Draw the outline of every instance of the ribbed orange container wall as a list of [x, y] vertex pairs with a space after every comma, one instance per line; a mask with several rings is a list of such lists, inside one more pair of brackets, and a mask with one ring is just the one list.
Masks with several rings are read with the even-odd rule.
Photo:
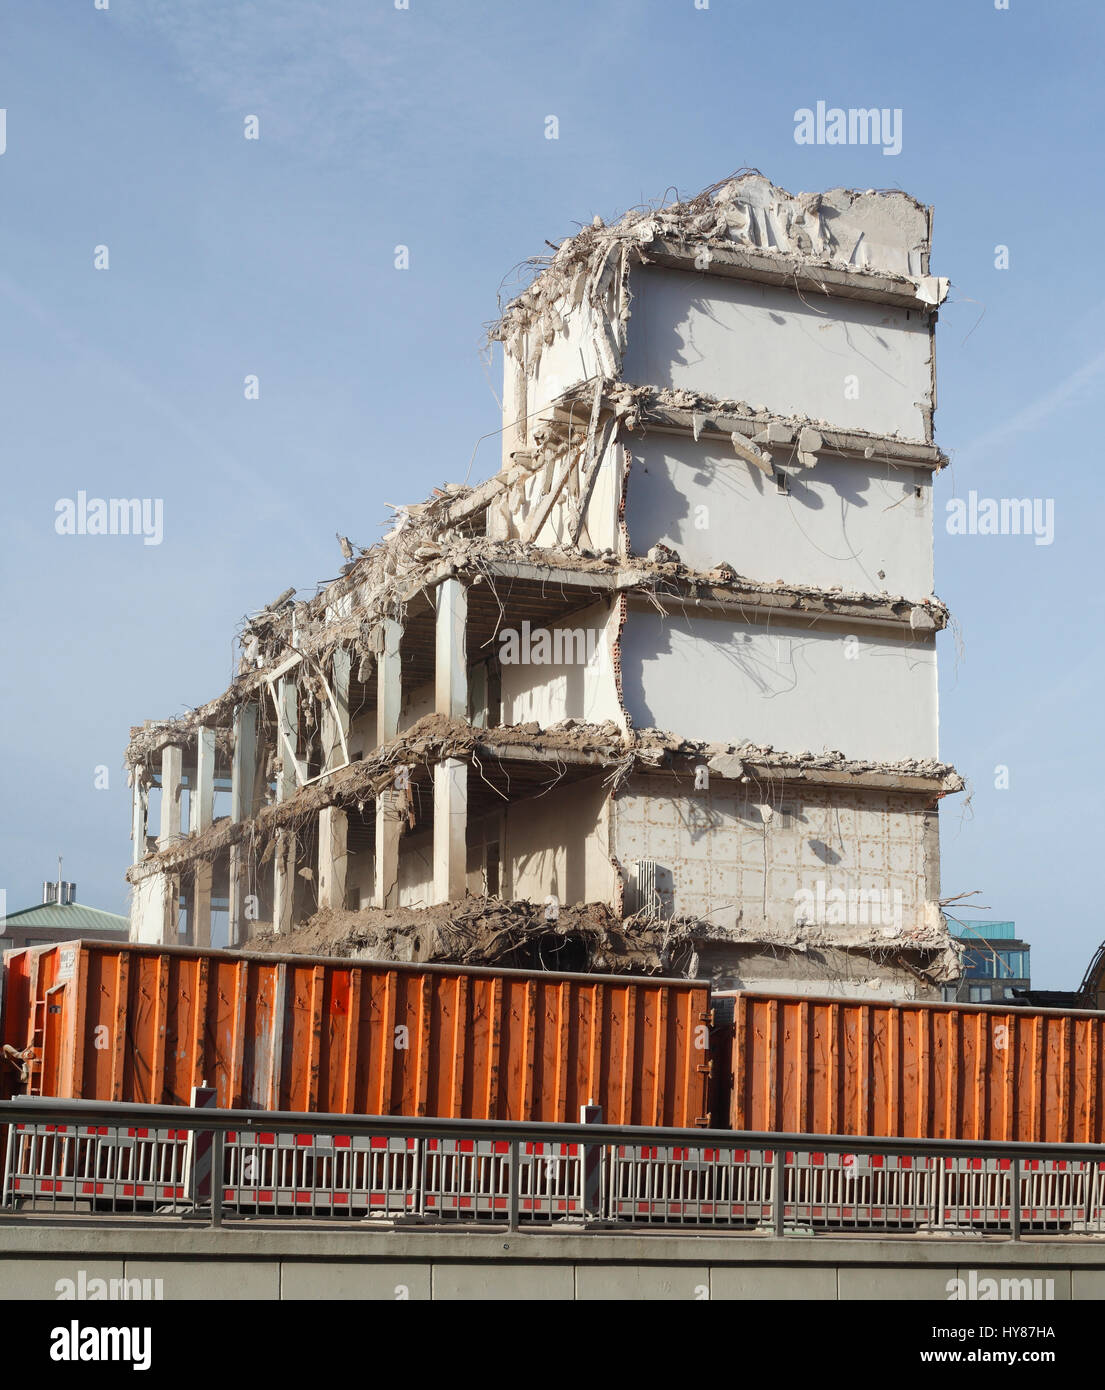
[[0, 1085], [61, 1097], [188, 1105], [193, 1084], [215, 1086], [219, 1106], [323, 1112], [578, 1122], [580, 1106], [594, 1099], [610, 1123], [685, 1126], [708, 1123], [708, 988], [689, 982], [523, 973], [230, 953], [88, 941], [7, 953], [3, 1038], [20, 1052], [33, 1045], [39, 1063], [25, 1089], [10, 1066]]
[[1101, 1143], [1105, 1138], [1105, 1015], [1044, 1010], [873, 1002], [736, 994], [729, 1069], [718, 1044], [715, 1065], [731, 1072], [731, 1126], [736, 1129], [847, 1135]]

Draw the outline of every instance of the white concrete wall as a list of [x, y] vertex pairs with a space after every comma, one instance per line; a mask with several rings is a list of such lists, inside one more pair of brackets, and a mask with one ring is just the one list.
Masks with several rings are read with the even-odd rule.
[[495, 845], [500, 847], [500, 891], [501, 887], [501, 845], [503, 834], [503, 812], [497, 812], [486, 816], [469, 819], [467, 831], [467, 892], [473, 896], [486, 896], [489, 890], [486, 875], [487, 846]]
[[[510, 804], [505, 813], [505, 825], [498, 814], [474, 821], [469, 830], [467, 890], [474, 895], [484, 894], [483, 864], [484, 844], [499, 841], [501, 896], [542, 902], [552, 894], [565, 904], [580, 901], [612, 901], [614, 877], [607, 846], [608, 840], [604, 811], [607, 796], [601, 775], [587, 781], [555, 788], [546, 795]], [[428, 906], [433, 900], [433, 833], [425, 831], [403, 836], [400, 843], [399, 872], [400, 907]], [[356, 875], [363, 907], [371, 905], [371, 874]]]
[[[923, 441], [927, 432], [920, 403], [931, 395], [930, 326], [923, 313], [860, 301], [805, 295], [785, 288], [652, 266], [633, 269], [629, 283], [633, 298], [623, 376], [632, 383], [685, 389], [766, 408], [776, 413], [820, 420], [843, 429], [859, 428]], [[850, 399], [846, 393], [850, 376], [857, 380], [858, 397]]]
[[[843, 941], [854, 929], [869, 934], [899, 917], [902, 931], [925, 925], [927, 873], [935, 868], [926, 863], [926, 815], [917, 798], [890, 793], [775, 786], [767, 802], [765, 790], [712, 776], [707, 790], [695, 791], [690, 779], [632, 776], [612, 801], [611, 818], [614, 853], [633, 881], [637, 859], [655, 859], [664, 915], [688, 914], [724, 927], [791, 932], [798, 916], [809, 922], [811, 904], [825, 903], [825, 917], [841, 916], [844, 922], [827, 922], [825, 929]], [[771, 814], [765, 819], [763, 806], [771, 804]]]
[[[583, 513], [578, 542], [582, 548], [594, 550], [618, 549], [618, 506], [620, 500], [624, 449], [613, 435], [587, 475], [579, 478], [579, 490], [587, 488], [587, 477], [594, 479]], [[545, 464], [528, 475], [519, 471], [512, 486], [489, 505], [487, 520], [487, 535], [492, 539], [519, 539], [528, 535], [529, 523], [546, 498], [557, 477], [557, 464]], [[573, 479], [568, 479], [540, 529], [533, 537], [533, 544], [547, 547], [572, 544], [576, 512], [572, 497]], [[577, 461], [586, 436], [587, 412], [583, 411], [575, 455]]]
[[522, 380], [523, 366], [504, 345], [503, 448], [503, 466], [508, 465], [510, 452], [531, 438], [536, 414], [573, 386], [592, 379], [602, 370], [595, 347], [593, 311], [585, 304], [571, 310], [565, 298], [557, 304], [564, 326], [547, 345], [535, 329], [526, 334], [525, 355], [526, 379]]
[[163, 944], [167, 896], [170, 891], [170, 875], [157, 873], [145, 878], [132, 887], [130, 906], [130, 941], [154, 944]]
[[347, 879], [347, 900], [351, 908], [357, 909], [373, 905], [374, 895], [374, 835], [365, 831], [358, 823], [356, 807], [350, 813], [346, 875]]
[[[616, 435], [612, 434], [587, 473], [578, 472], [578, 488], [581, 494], [593, 478], [593, 485], [582, 515], [579, 543], [585, 549], [601, 550], [617, 548], [617, 513], [621, 484], [621, 460]], [[576, 479], [571, 476], [564, 486], [547, 519], [532, 541], [539, 546], [571, 545], [578, 505], [572, 497]], [[529, 484], [527, 506], [514, 514], [516, 533], [520, 533], [530, 515], [543, 503], [548, 491], [545, 470], [537, 470]], [[583, 411], [579, 438], [574, 457], [574, 466], [578, 470], [586, 438], [587, 411]]]
[[433, 881], [433, 833], [424, 831], [404, 836], [400, 839], [399, 860], [399, 906], [404, 907], [428, 906], [434, 902]]
[[618, 510], [620, 505], [625, 464], [625, 448], [616, 434], [599, 463], [588, 505], [583, 514], [583, 524], [579, 538], [581, 548], [597, 551], [610, 550], [619, 551], [620, 543]]
[[[931, 486], [929, 470], [820, 454], [817, 466], [791, 476], [786, 496], [758, 469], [739, 459], [727, 445], [657, 434], [635, 440], [627, 490], [626, 522], [633, 553], [642, 555], [659, 542], [674, 548], [686, 564], [703, 572], [725, 560], [742, 576], [755, 579], [924, 597], [933, 593]], [[779, 462], [785, 464], [793, 450], [789, 446], [775, 450]]]
[[400, 733], [409, 728], [423, 717], [434, 712], [435, 704], [435, 684], [431, 681], [403, 692], [399, 724]]
[[[561, 300], [557, 307], [564, 321], [564, 331], [556, 334], [550, 344], [541, 343], [539, 357], [527, 385], [527, 399], [530, 413], [541, 410], [571, 387], [592, 379], [601, 372], [594, 341], [595, 323], [592, 311], [584, 304], [570, 311], [566, 300]], [[533, 355], [533, 336], [531, 332], [530, 359]]]
[[[596, 723], [609, 719], [622, 722], [613, 669], [612, 604], [596, 604], [560, 620], [548, 630], [551, 636], [558, 629], [568, 633], [581, 630], [585, 634], [584, 649], [592, 655], [586, 664], [502, 664], [503, 723], [508, 725], [537, 721], [543, 728], [569, 717]], [[578, 652], [579, 642], [565, 635], [562, 641], [565, 651]], [[503, 654], [505, 648], [500, 639], [495, 650]]]
[[[432, 832], [425, 831], [402, 837], [400, 844], [400, 906], [427, 906], [432, 899], [433, 871]], [[469, 841], [467, 887], [472, 896], [483, 896], [487, 890], [484, 874], [485, 845], [501, 841], [501, 813], [470, 820], [468, 834]], [[369, 847], [351, 854], [348, 863], [347, 894], [350, 902], [360, 908], [374, 907], [374, 855]]]
[[503, 860], [504, 871], [503, 897], [541, 902], [552, 894], [562, 903], [613, 901], [615, 878], [609, 855], [606, 805], [608, 798], [601, 774], [592, 779], [552, 789], [548, 794], [512, 804], [508, 809]]
[[347, 737], [351, 758], [356, 760], [358, 753], [362, 756], [367, 756], [377, 745], [377, 711], [375, 706], [351, 717]]
[[374, 867], [372, 857], [366, 854], [357, 856], [356, 860], [350, 858], [347, 876], [347, 901], [358, 910], [374, 906]]
[[746, 740], [792, 752], [838, 750], [848, 757], [887, 761], [938, 756], [935, 640], [906, 641], [881, 628], [740, 622], [714, 616], [667, 616], [635, 608], [629, 614], [621, 640], [623, 699], [635, 727], [653, 727], [696, 740], [739, 743]]
[[[434, 710], [435, 700], [434, 682], [426, 682], [410, 690], [404, 688], [399, 723], [400, 733]], [[373, 706], [352, 716], [347, 739], [351, 755], [362, 749], [362, 756], [366, 757], [378, 746], [377, 733], [377, 707]]]

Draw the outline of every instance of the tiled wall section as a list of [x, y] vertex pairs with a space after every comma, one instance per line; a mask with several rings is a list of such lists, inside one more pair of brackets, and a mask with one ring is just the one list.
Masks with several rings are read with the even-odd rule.
[[632, 882], [636, 860], [653, 858], [657, 863], [657, 885], [665, 912], [703, 917], [723, 926], [789, 928], [799, 915], [820, 914], [829, 926], [893, 925], [897, 914], [905, 930], [923, 923], [923, 907], [935, 876], [935, 812], [925, 812], [918, 798], [894, 793], [744, 784], [711, 777], [709, 789], [695, 791], [691, 780], [639, 775], [630, 779], [615, 798], [612, 818], [613, 850]]

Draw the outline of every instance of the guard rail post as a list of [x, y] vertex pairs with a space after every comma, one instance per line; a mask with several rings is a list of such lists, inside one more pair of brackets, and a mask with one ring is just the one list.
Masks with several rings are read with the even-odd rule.
[[[583, 1145], [581, 1152], [582, 1174], [582, 1203], [584, 1220], [596, 1220], [604, 1215], [602, 1199], [601, 1181], [602, 1171], [600, 1146], [596, 1144]], [[602, 1124], [603, 1109], [592, 1101], [580, 1107], [580, 1124]]]
[[773, 1204], [772, 1208], [774, 1233], [776, 1237], [784, 1237], [785, 1185], [785, 1150], [777, 1146], [773, 1149]]
[[212, 1141], [212, 1162], [210, 1206], [211, 1210], [211, 1227], [220, 1227], [222, 1223], [225, 1174], [224, 1166], [225, 1156], [225, 1134], [222, 1128], [214, 1131]]
[[519, 1145], [521, 1141], [516, 1138], [511, 1138], [509, 1142], [509, 1157], [508, 1230], [515, 1233], [519, 1228]]

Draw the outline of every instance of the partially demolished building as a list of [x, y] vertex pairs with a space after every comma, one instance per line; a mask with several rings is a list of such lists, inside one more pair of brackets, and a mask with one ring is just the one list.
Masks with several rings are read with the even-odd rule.
[[[938, 802], [963, 784], [937, 757], [936, 635], [949, 616], [932, 591], [932, 478], [946, 461], [933, 442], [935, 316], [948, 284], [929, 274], [931, 212], [901, 192], [788, 195], [753, 171], [715, 186], [689, 201], [589, 225], [561, 244], [491, 330], [505, 357], [502, 471], [478, 487], [450, 485], [398, 514], [391, 532], [306, 602], [286, 595], [244, 624], [239, 674], [226, 692], [183, 718], [135, 727], [128, 753], [134, 795], [133, 938], [209, 944], [214, 919], [234, 946], [274, 939], [372, 955], [703, 975], [736, 987], [934, 998], [959, 966], [939, 905]], [[147, 836], [153, 796], [160, 801], [157, 839]]]

